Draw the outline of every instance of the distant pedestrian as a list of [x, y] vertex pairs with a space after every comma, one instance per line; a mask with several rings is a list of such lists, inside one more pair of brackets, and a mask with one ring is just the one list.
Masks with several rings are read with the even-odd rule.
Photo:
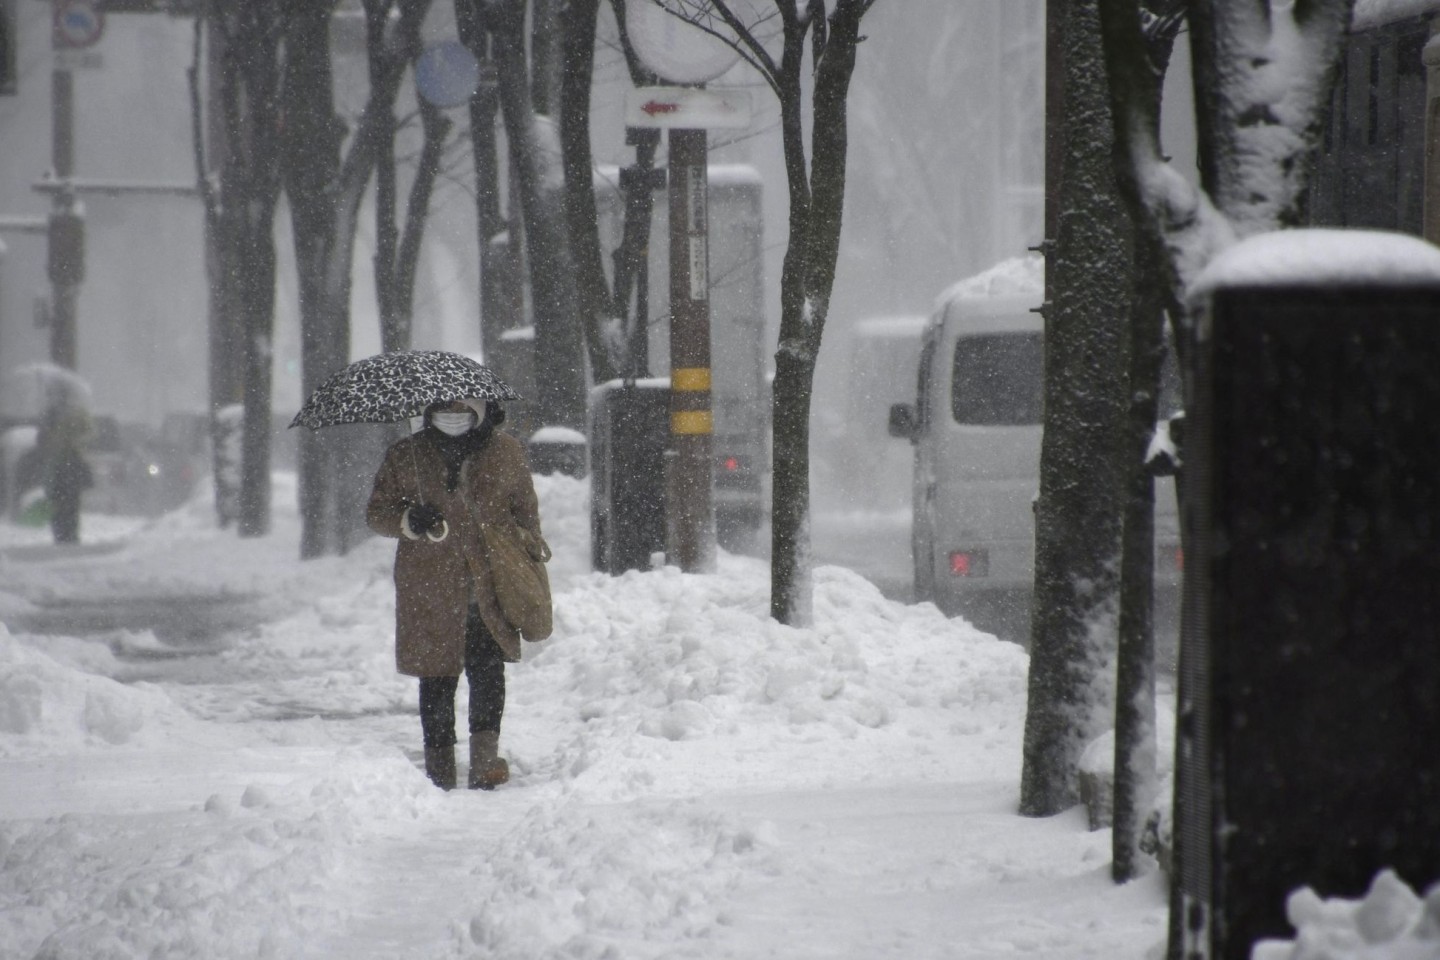
[[90, 421], [83, 409], [67, 403], [52, 406], [47, 412], [37, 438], [44, 487], [50, 510], [50, 522], [54, 542], [58, 544], [78, 544], [80, 537], [80, 517], [82, 494], [94, 484], [94, 475], [85, 457], [83, 448], [90, 431]]
[[396, 591], [396, 660], [399, 673], [419, 677], [419, 706], [427, 776], [446, 791], [456, 786], [455, 698], [462, 669], [469, 683], [470, 789], [491, 789], [509, 780], [509, 767], [497, 750], [506, 691], [504, 665], [521, 659], [521, 633], [501, 612], [480, 525], [518, 525], [540, 539], [538, 502], [522, 445], [517, 439], [496, 429], [505, 417], [498, 402], [456, 401], [431, 405], [424, 413], [424, 429], [391, 445], [376, 476], [367, 511], [367, 524], [378, 533], [398, 539], [394, 572]]

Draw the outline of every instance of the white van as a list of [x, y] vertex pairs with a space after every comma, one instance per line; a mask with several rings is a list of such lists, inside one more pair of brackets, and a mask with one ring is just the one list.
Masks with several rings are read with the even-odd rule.
[[[942, 293], [923, 337], [914, 404], [895, 404], [890, 410], [889, 433], [909, 440], [914, 448], [912, 544], [915, 600], [935, 602], [947, 615], [958, 615], [1007, 639], [1027, 643], [1034, 572], [1034, 505], [1038, 493], [1043, 404], [1044, 321], [1035, 310], [1043, 300], [1043, 261], [1037, 256], [1007, 261]], [[1172, 481], [1156, 485], [1157, 584], [1178, 585], [1178, 523]]]

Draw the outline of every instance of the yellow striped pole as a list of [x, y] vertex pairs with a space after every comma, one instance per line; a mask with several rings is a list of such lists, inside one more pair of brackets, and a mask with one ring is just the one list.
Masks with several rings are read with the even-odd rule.
[[710, 325], [708, 265], [707, 135], [704, 130], [671, 129], [669, 133], [669, 158], [671, 429], [667, 476], [667, 554], [670, 562], [689, 572], [713, 571], [716, 553], [712, 485], [713, 421], [711, 400]]

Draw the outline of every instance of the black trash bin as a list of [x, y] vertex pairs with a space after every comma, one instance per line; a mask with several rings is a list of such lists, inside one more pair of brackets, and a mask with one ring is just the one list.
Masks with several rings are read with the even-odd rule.
[[650, 569], [652, 555], [665, 550], [666, 528], [665, 482], [667, 444], [669, 437], [669, 383], [665, 378], [634, 381], [616, 381], [597, 387], [592, 395], [590, 436], [592, 501], [591, 521], [593, 569], [613, 574]]

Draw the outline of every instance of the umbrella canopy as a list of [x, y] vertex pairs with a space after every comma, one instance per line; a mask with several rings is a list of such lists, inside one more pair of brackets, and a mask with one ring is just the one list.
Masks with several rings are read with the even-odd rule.
[[289, 426], [318, 427], [351, 423], [391, 423], [417, 416], [434, 403], [466, 399], [505, 401], [521, 399], [519, 394], [501, 380], [486, 366], [461, 354], [444, 351], [407, 351], [382, 354], [355, 361], [326, 380], [310, 395]]
[[0, 378], [0, 415], [18, 419], [38, 420], [50, 408], [62, 404], [89, 410], [92, 400], [91, 384], [75, 372], [50, 362], [33, 362], [9, 368]]

